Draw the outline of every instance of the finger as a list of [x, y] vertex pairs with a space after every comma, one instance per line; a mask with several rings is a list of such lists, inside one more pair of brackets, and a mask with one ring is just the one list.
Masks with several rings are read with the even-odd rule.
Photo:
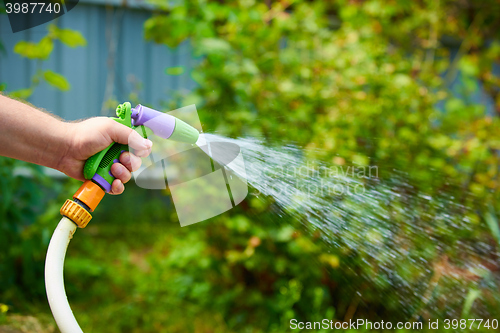
[[137, 149], [131, 149], [132, 154], [142, 158], [149, 156], [149, 155], [151, 152], [151, 148], [147, 148], [149, 149], [135, 150]]
[[124, 184], [128, 182], [131, 178], [131, 173], [125, 166], [120, 163], [114, 163], [111, 167], [111, 173]]
[[124, 190], [124, 186], [122, 182], [118, 179], [115, 179], [112, 184], [112, 187], [110, 193], [111, 194], [115, 195], [122, 194]]
[[140, 167], [142, 162], [140, 158], [135, 155], [130, 153], [131, 152], [125, 152], [120, 155], [120, 161], [128, 170], [132, 172], [137, 171]]
[[142, 137], [141, 135], [131, 128], [121, 124], [115, 121], [109, 123], [108, 133], [111, 139], [116, 142], [123, 144], [128, 144], [131, 148], [139, 150], [151, 149], [153, 143], [149, 140]]

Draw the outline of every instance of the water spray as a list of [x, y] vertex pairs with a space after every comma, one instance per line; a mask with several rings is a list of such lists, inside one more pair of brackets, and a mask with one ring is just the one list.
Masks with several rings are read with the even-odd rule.
[[[59, 328], [62, 333], [83, 333], [69, 305], [64, 286], [63, 269], [66, 251], [70, 241], [77, 228], [85, 228], [92, 218], [91, 214], [96, 208], [106, 193], [111, 192], [111, 184], [115, 178], [111, 172], [111, 166], [119, 161], [119, 156], [124, 152], [129, 150], [128, 145], [113, 143], [106, 148], [88, 159], [84, 167], [84, 176], [86, 180], [73, 196], [73, 200], [68, 199], [60, 209], [62, 218], [52, 236], [47, 253], [45, 267], [45, 281], [47, 296], [52, 313]], [[197, 143], [200, 137], [197, 130], [180, 119], [140, 105], [132, 109], [130, 103], [126, 102], [117, 107], [116, 112], [117, 118], [112, 118], [117, 122], [133, 129], [145, 138], [153, 134], [164, 139], [193, 144]]]

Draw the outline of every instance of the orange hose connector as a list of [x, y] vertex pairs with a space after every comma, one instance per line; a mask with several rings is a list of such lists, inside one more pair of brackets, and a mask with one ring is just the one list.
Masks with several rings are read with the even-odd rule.
[[90, 180], [86, 180], [78, 190], [73, 196], [74, 199], [78, 199], [90, 208], [91, 212], [93, 212], [100, 202], [105, 195], [105, 191], [103, 190], [96, 184]]
[[[96, 184], [90, 180], [86, 180], [73, 196], [73, 197], [77, 202], [68, 199], [61, 208], [60, 211], [61, 215], [68, 217], [70, 219], [81, 228], [85, 228], [92, 218], [91, 211], [92, 213], [104, 196], [105, 192]], [[83, 206], [87, 206], [90, 212]]]

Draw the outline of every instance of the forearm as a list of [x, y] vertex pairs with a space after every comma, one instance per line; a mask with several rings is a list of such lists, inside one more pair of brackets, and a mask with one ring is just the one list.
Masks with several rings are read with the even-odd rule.
[[61, 158], [69, 148], [66, 138], [69, 125], [49, 114], [45, 113], [30, 106], [4, 96], [0, 95], [0, 155], [18, 159], [57, 169], [61, 162]]

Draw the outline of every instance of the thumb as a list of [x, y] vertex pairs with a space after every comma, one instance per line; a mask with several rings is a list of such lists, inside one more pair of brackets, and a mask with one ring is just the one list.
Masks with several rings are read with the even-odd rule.
[[113, 120], [113, 124], [109, 127], [108, 133], [111, 139], [115, 142], [123, 144], [128, 144], [132, 148], [136, 150], [147, 150], [151, 148], [153, 143], [149, 140], [144, 138], [132, 128], [128, 127], [117, 122]]

